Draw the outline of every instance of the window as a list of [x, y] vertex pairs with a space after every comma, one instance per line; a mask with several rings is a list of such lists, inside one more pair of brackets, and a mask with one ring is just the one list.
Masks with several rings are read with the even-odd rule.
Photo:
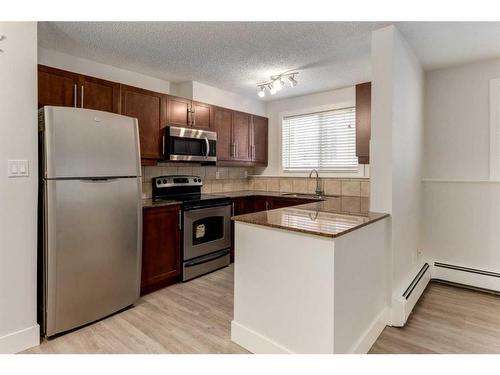
[[293, 172], [304, 171], [315, 169], [322, 171], [356, 172], [358, 168], [358, 161], [356, 155], [355, 107], [284, 117], [282, 129], [282, 162], [283, 170]]

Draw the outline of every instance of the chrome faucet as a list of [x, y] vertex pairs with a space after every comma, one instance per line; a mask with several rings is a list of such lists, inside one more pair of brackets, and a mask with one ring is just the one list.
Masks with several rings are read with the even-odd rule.
[[320, 196], [323, 195], [323, 191], [321, 189], [320, 184], [320, 180], [318, 171], [315, 169], [314, 169], [309, 173], [309, 177], [310, 179], [314, 171], [316, 174], [316, 189], [315, 191], [316, 195]]

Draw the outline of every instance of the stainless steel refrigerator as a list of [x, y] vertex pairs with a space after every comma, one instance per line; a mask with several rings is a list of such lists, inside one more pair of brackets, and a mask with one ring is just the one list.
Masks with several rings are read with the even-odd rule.
[[110, 113], [85, 109], [47, 106], [39, 110], [39, 138], [40, 188], [39, 211], [39, 319], [45, 336], [52, 336], [97, 320], [133, 304], [139, 299], [142, 243], [141, 163], [137, 119]]

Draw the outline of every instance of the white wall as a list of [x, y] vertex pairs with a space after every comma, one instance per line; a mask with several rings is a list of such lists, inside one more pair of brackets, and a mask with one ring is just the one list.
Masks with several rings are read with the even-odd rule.
[[481, 180], [488, 179], [489, 175], [489, 79], [500, 78], [500, 59], [496, 59], [426, 72], [425, 109], [425, 148], [424, 177], [428, 179], [460, 179]]
[[[274, 101], [267, 103], [267, 116], [269, 119], [269, 139], [268, 166], [265, 168], [256, 168], [258, 174], [269, 176], [303, 176], [307, 177], [309, 173], [290, 173], [282, 171], [281, 162], [281, 128], [282, 120], [284, 116], [331, 109], [350, 107], [355, 106], [355, 87], [353, 86], [329, 91]], [[368, 177], [368, 167], [360, 166], [358, 173], [337, 173], [321, 174], [322, 176], [345, 177]]]
[[[37, 216], [36, 212], [37, 202], [37, 95], [37, 27], [35, 22], [21, 23], [0, 22], [0, 33], [6, 36], [5, 40], [0, 42], [0, 48], [4, 50], [0, 55], [0, 237], [0, 353], [13, 353], [38, 344], [39, 338], [39, 330], [36, 320], [36, 282]], [[29, 178], [7, 178], [7, 159], [25, 159], [29, 161], [30, 174]]]
[[429, 257], [437, 261], [497, 272], [500, 272], [500, 182], [488, 182], [489, 172], [489, 79], [500, 78], [500, 59], [473, 63], [426, 72], [425, 105], [425, 146], [423, 230], [422, 248]]
[[241, 111], [259, 115], [266, 116], [266, 106], [264, 102], [259, 100], [247, 97], [224, 90], [195, 81], [193, 81], [193, 100], [195, 100], [228, 108]]
[[423, 101], [424, 75], [420, 62], [406, 41], [394, 26], [372, 32], [372, 106], [371, 177], [371, 191], [370, 202], [371, 210], [392, 213], [392, 245], [393, 291], [398, 290], [410, 278], [414, 276], [413, 272], [418, 263], [416, 256], [421, 232], [420, 228], [423, 130]]

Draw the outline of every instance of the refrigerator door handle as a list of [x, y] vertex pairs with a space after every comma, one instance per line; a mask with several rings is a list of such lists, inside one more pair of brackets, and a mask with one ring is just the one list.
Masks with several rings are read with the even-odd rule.
[[98, 177], [93, 178], [81, 179], [78, 181], [83, 182], [92, 183], [96, 183], [111, 182], [116, 180], [119, 178]]

